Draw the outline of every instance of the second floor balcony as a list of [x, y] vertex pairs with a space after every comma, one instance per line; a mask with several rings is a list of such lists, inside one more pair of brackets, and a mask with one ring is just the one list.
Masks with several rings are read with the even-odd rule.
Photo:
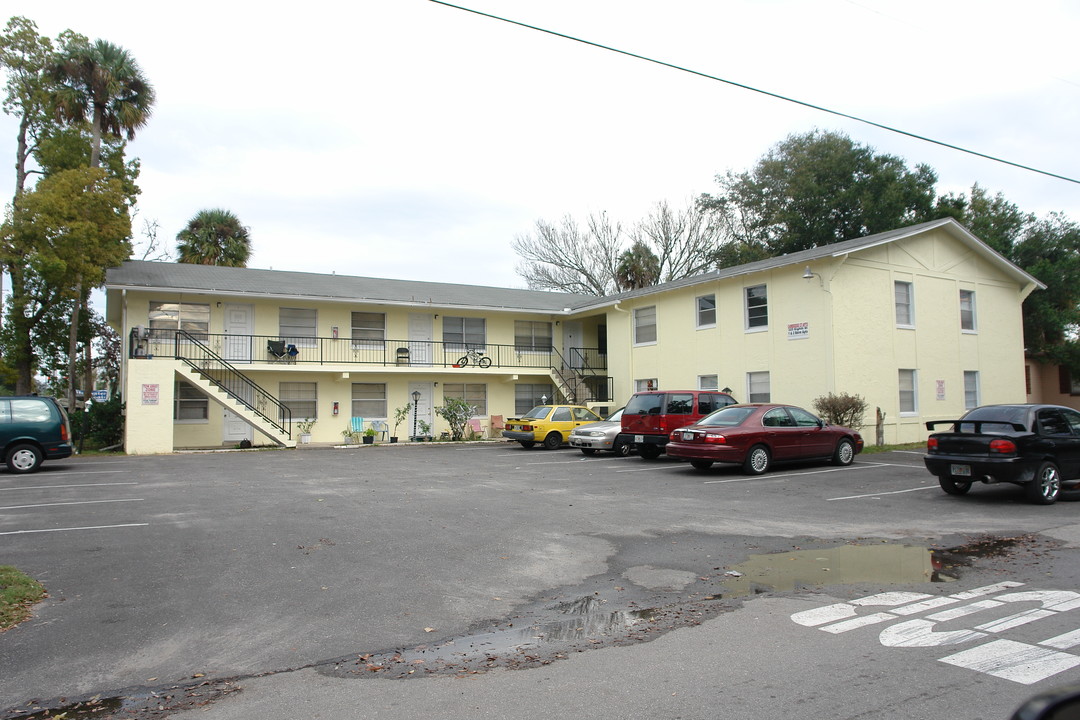
[[570, 347], [564, 354], [552, 346], [480, 344], [426, 340], [363, 340], [348, 338], [218, 334], [191, 331], [152, 329], [140, 331], [137, 327], [129, 338], [129, 358], [154, 357], [190, 358], [203, 356], [207, 349], [229, 363], [237, 366], [252, 365], [344, 366], [353, 365], [388, 367], [439, 367], [496, 368], [509, 370], [534, 369], [539, 371], [570, 370], [582, 375], [604, 375], [607, 369], [607, 356], [597, 348]]

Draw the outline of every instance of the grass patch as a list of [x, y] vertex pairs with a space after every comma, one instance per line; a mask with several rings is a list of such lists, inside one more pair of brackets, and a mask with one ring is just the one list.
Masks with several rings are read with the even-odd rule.
[[32, 606], [44, 598], [47, 594], [44, 587], [38, 582], [11, 566], [0, 566], [0, 632], [12, 627], [30, 616]]
[[902, 444], [877, 446], [868, 444], [864, 446], [862, 454], [869, 454], [893, 451], [908, 450], [925, 450], [926, 446], [926, 441]]

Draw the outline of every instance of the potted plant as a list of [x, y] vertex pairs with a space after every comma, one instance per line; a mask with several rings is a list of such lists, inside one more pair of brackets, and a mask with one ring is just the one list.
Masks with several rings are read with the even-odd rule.
[[301, 444], [306, 444], [310, 443], [311, 437], [311, 430], [317, 419], [307, 418], [297, 423], [299, 432], [298, 439]]
[[400, 424], [407, 421], [408, 415], [412, 408], [412, 404], [409, 403], [394, 410], [394, 433], [390, 436], [389, 441], [392, 443], [396, 443], [398, 439], [397, 431]]
[[364, 444], [373, 444], [376, 433], [375, 429], [370, 427], [364, 431], [362, 439]]
[[424, 420], [420, 420], [418, 424], [420, 435], [420, 441], [425, 441], [423, 440], [432, 441], [431, 432], [431, 425]]
[[354, 434], [351, 425], [347, 425], [341, 432], [343, 439], [343, 444], [348, 445], [352, 444], [354, 438]]

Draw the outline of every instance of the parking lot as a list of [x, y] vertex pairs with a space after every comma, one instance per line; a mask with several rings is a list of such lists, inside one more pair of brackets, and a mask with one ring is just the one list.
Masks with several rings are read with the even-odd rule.
[[[725, 571], [758, 554], [850, 544], [905, 544], [950, 547], [984, 536], [1036, 536], [1052, 553], [1054, 543], [1070, 542], [1076, 506], [1069, 497], [1050, 507], [1028, 506], [1019, 487], [976, 487], [966, 498], [947, 497], [923, 467], [919, 452], [860, 455], [851, 467], [811, 464], [776, 467], [765, 476], [749, 477], [733, 466], [699, 472], [680, 462], [605, 455], [585, 457], [575, 450], [526, 450], [509, 443], [189, 454], [150, 457], [82, 458], [47, 464], [34, 476], [0, 475], [0, 563], [14, 565], [44, 582], [50, 594], [30, 622], [0, 636], [0, 697], [14, 702], [110, 692], [204, 677], [250, 676], [345, 657], [466, 637], [562, 601], [594, 595], [610, 609], [672, 607], [722, 595]], [[796, 630], [789, 617], [808, 602], [827, 606], [837, 598], [870, 596], [881, 582], [844, 581], [834, 585], [767, 592], [760, 600], [784, 605], [769, 630], [784, 638]], [[1007, 579], [1027, 585], [1044, 578], [1052, 561], [1056, 588], [1075, 587], [1075, 569], [1048, 555], [1042, 562], [1014, 562]], [[1003, 569], [974, 567], [956, 582], [982, 588], [1002, 579]], [[998, 701], [1012, 701], [1027, 690], [1002, 681]], [[809, 626], [804, 631], [808, 652], [827, 635]], [[940, 586], [906, 582], [897, 587], [941, 594]], [[709, 622], [732, 623], [739, 601]], [[953, 668], [958, 687], [970, 671]]]

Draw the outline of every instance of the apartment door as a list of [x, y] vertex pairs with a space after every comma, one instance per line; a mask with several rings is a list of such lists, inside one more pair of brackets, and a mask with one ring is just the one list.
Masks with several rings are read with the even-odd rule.
[[581, 321], [563, 321], [563, 356], [567, 365], [572, 368], [577, 369], [583, 367], [583, 359], [580, 353], [571, 349], [582, 347], [583, 327]]
[[409, 313], [409, 348], [410, 354], [409, 361], [411, 365], [431, 365], [433, 357], [433, 315], [424, 313]]
[[251, 305], [241, 304], [226, 304], [224, 310], [223, 330], [225, 337], [222, 357], [231, 363], [250, 363], [253, 357], [252, 346], [253, 318], [253, 309]]
[[[419, 382], [410, 382], [408, 388], [408, 400], [412, 403], [414, 391], [421, 394], [414, 410], [415, 416], [412, 412], [407, 420], [408, 436], [420, 435], [419, 421], [427, 422], [429, 426], [433, 426], [434, 422], [432, 403], [433, 387], [431, 383]], [[414, 432], [414, 416], [416, 425]]]

